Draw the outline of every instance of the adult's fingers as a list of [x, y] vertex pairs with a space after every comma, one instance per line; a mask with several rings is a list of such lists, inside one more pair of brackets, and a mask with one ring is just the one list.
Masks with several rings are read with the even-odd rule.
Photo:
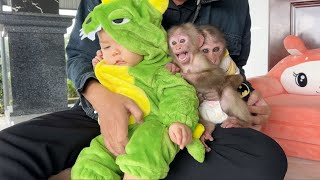
[[144, 115], [141, 109], [132, 101], [131, 102], [126, 104], [126, 107], [129, 112], [129, 113], [133, 115], [137, 123], [142, 123], [143, 121], [143, 115]]
[[259, 106], [255, 105], [257, 106], [248, 106], [250, 112], [258, 115], [269, 115], [271, 111], [270, 110], [270, 109], [268, 105]]
[[253, 116], [252, 119], [253, 125], [259, 125], [264, 123], [265, 121], [266, 123], [269, 118], [269, 115], [255, 115], [257, 116]]
[[253, 93], [252, 91], [247, 102], [247, 105], [250, 106], [254, 105], [255, 104], [262, 98], [261, 94], [258, 90], [254, 90]]
[[115, 150], [111, 144], [109, 142], [111, 141], [104, 138], [104, 142], [106, 147], [113, 155], [117, 156], [120, 154], [116, 151]]
[[[125, 147], [128, 141], [127, 134], [127, 129], [116, 130], [121, 128], [115, 126], [114, 127], [116, 131], [107, 130], [102, 133], [104, 140], [106, 146], [109, 151], [116, 156], [126, 153], [125, 151]], [[122, 132], [123, 131], [125, 132]]]

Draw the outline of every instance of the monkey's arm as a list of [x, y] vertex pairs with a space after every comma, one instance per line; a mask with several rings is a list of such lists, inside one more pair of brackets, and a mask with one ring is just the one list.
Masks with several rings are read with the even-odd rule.
[[[231, 58], [232, 58], [240, 70], [240, 74], [242, 74], [244, 78], [244, 82], [243, 83], [239, 89], [240, 93], [241, 93], [244, 100], [247, 101], [250, 95], [250, 92], [254, 91], [254, 89], [250, 83], [246, 79], [245, 72], [243, 68], [247, 63], [248, 57], [249, 57], [251, 40], [251, 21], [249, 9], [248, 8], [246, 14], [247, 14], [244, 28], [241, 41], [241, 45], [240, 54], [238, 55], [234, 55], [237, 53], [231, 52], [231, 48], [229, 48]], [[231, 43], [233, 42], [228, 42]], [[241, 89], [244, 88], [246, 89]]]
[[219, 96], [221, 92], [221, 88], [225, 80], [225, 76], [223, 71], [220, 69], [213, 69], [209, 70], [206, 70], [201, 72], [189, 73], [181, 73], [181, 74], [183, 77], [185, 79], [196, 88], [199, 93], [201, 93], [206, 94], [214, 91], [214, 92], [219, 94]]
[[175, 122], [180, 122], [190, 127], [193, 132], [197, 124], [199, 119], [198, 114], [198, 110], [199, 102], [196, 93], [195, 89], [190, 85], [179, 75], [173, 75], [169, 72], [163, 68], [159, 70], [156, 74], [155, 79], [153, 86], [157, 92], [157, 96], [159, 100], [159, 110], [160, 120], [165, 124], [169, 126]]
[[234, 90], [235, 88], [235, 90], [239, 88], [239, 87], [243, 81], [243, 79], [242, 75], [237, 74], [237, 75], [235, 74], [233, 75], [227, 75], [226, 77], [226, 81], [225, 85], [230, 85]]

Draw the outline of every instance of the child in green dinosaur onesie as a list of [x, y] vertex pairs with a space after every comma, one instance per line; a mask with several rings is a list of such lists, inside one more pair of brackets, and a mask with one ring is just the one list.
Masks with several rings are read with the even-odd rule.
[[186, 146], [190, 154], [197, 160], [202, 162], [204, 158], [204, 147], [198, 139], [202, 132], [197, 132], [197, 127], [203, 131], [198, 124], [198, 102], [194, 88], [182, 79], [180, 75], [173, 75], [163, 67], [171, 60], [168, 52], [166, 31], [161, 27], [162, 14], [168, 6], [168, 0], [128, 0], [124, 1], [118, 0], [105, 0], [90, 13], [83, 24], [82, 36], [95, 39], [95, 34], [97, 31], [104, 59], [95, 66], [95, 74], [100, 83], [109, 90], [130, 97], [140, 108], [144, 114], [144, 123], [136, 124], [132, 115], [129, 120], [129, 141], [125, 149], [127, 153], [115, 157], [106, 149], [101, 134], [93, 139], [89, 147], [82, 150], [71, 172], [72, 179], [120, 179], [124, 172], [124, 178], [159, 179], [166, 177], [169, 170], [169, 166], [179, 149]]

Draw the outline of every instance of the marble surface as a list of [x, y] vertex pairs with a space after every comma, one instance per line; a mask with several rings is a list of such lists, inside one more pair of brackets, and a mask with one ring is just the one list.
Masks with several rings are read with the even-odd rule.
[[9, 116], [19, 116], [23, 115], [47, 113], [67, 109], [66, 66], [64, 36], [67, 27], [71, 25], [73, 17], [66, 17], [58, 15], [50, 15], [30, 13], [16, 13], [0, 12], [0, 24], [3, 24], [8, 37], [8, 44], [10, 65], [12, 104], [12, 111]]
[[12, 10], [14, 12], [25, 12], [40, 13], [59, 14], [59, 0], [11, 0]]

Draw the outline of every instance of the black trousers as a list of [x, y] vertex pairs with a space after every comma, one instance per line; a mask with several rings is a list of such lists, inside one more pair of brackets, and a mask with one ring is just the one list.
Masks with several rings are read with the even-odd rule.
[[[99, 126], [96, 121], [88, 118], [79, 106], [70, 110], [54, 113], [39, 117], [29, 121], [21, 123], [0, 131], [0, 180], [22, 180], [45, 179], [73, 165], [80, 151], [90, 143], [91, 139], [100, 134]], [[270, 138], [257, 131], [250, 129], [242, 129], [238, 128], [224, 129], [218, 126], [212, 136], [216, 139], [209, 143], [212, 151], [206, 154], [205, 162], [201, 164], [197, 162], [185, 151], [180, 151], [171, 165], [171, 169], [166, 179], [183, 180], [189, 179], [200, 180], [210, 179], [219, 180], [279, 180], [283, 179], [287, 169], [287, 160], [283, 151], [277, 143]]]

